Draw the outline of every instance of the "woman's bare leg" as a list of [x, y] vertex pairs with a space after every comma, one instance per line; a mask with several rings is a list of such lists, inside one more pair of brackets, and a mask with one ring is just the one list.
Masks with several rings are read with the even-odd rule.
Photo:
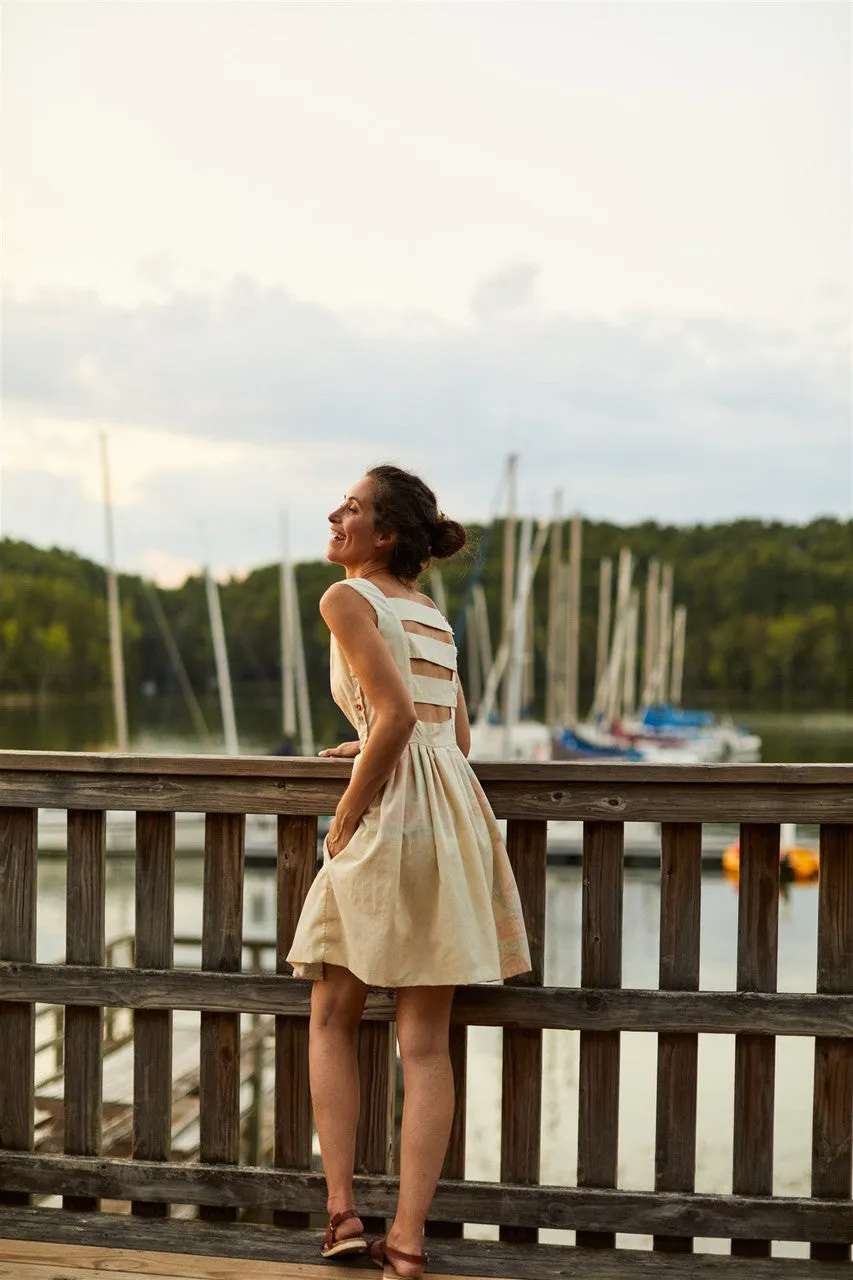
[[[399, 989], [397, 995], [397, 1033], [403, 1067], [404, 1087], [399, 1198], [395, 1220], [388, 1233], [388, 1245], [409, 1254], [422, 1254], [425, 1222], [444, 1160], [454, 1114], [454, 1089], [448, 1038], [450, 1016], [454, 987], [408, 987]], [[418, 1265], [394, 1261], [395, 1268], [401, 1276], [417, 1276], [422, 1269]]]
[[[324, 980], [314, 983], [312, 991], [309, 1050], [311, 1096], [327, 1188], [327, 1205], [330, 1216], [354, 1207], [353, 1176], [356, 1136], [359, 1114], [359, 1086], [356, 1035], [363, 1011], [367, 987], [346, 968], [326, 964]], [[338, 1238], [360, 1235], [363, 1229], [361, 1220], [350, 1219], [338, 1228]]]

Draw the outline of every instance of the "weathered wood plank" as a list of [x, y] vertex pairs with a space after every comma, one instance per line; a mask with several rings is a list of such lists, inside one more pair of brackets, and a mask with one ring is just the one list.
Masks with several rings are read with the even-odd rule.
[[[612, 823], [585, 823], [583, 836], [581, 980], [585, 988], [619, 988], [622, 980], [622, 943], [624, 826]], [[579, 1059], [579, 1097], [577, 1178], [579, 1187], [616, 1187], [618, 1155], [620, 1031], [581, 1031]], [[595, 1248], [613, 1248], [616, 1239], [612, 1231], [597, 1232], [577, 1231], [577, 1245]]]
[[[105, 931], [105, 813], [69, 809], [67, 816], [66, 952], [67, 964], [102, 965], [104, 961]], [[65, 1015], [64, 1148], [68, 1154], [95, 1155], [100, 1151], [101, 1136], [103, 1007], [80, 1003], [67, 1006]], [[96, 1198], [65, 1195], [64, 1208], [79, 1211], [97, 1210]]]
[[[514, 988], [509, 985], [502, 987], [458, 987], [452, 1018], [455, 1024], [490, 1026], [506, 1025], [563, 1030], [618, 1030], [666, 1033], [755, 1033], [770, 1035], [853, 1037], [853, 995], [729, 992], [688, 992], [586, 988]], [[88, 966], [39, 965], [0, 961], [0, 999], [12, 1002], [42, 1001], [133, 1008], [199, 1010], [273, 1014], [306, 1018], [310, 1010], [310, 983], [294, 978], [285, 983], [275, 974], [231, 974], [186, 970], [146, 972]], [[365, 1016], [370, 1022], [394, 1019], [394, 996], [373, 991], [368, 997]]]
[[[275, 1242], [275, 1229], [238, 1225], [222, 1229], [202, 1223], [170, 1223], [167, 1237], [156, 1242], [157, 1252], [149, 1249], [135, 1237], [130, 1241], [121, 1219], [104, 1224], [103, 1242], [98, 1247], [76, 1243], [79, 1239], [94, 1240], [101, 1224], [96, 1214], [75, 1223], [75, 1235], [61, 1245], [0, 1240], [0, 1266], [16, 1267], [6, 1273], [15, 1280], [54, 1280], [57, 1266], [71, 1280], [113, 1276], [118, 1280], [144, 1275], [166, 1280], [233, 1280], [237, 1258], [241, 1280], [326, 1280], [352, 1273], [352, 1267], [305, 1263], [316, 1247], [316, 1233], [303, 1231], [288, 1232], [285, 1244]], [[643, 1252], [619, 1249], [611, 1255], [546, 1245], [521, 1253], [523, 1247], [484, 1241], [465, 1241], [455, 1245], [431, 1245], [431, 1271], [453, 1280], [464, 1280], [464, 1276], [517, 1277], [521, 1280], [565, 1280], [656, 1280], [657, 1276], [684, 1279], [683, 1261]], [[706, 1277], [745, 1277], [740, 1262], [720, 1255], [698, 1255], [690, 1268], [690, 1275]], [[803, 1280], [802, 1262], [798, 1259], [759, 1260], [749, 1274], [759, 1280]], [[819, 1262], [807, 1270], [814, 1280], [830, 1280], [849, 1273]], [[38, 1251], [49, 1251], [52, 1267], [31, 1270], [29, 1260]], [[220, 1243], [221, 1236], [223, 1257], [211, 1256]], [[185, 1238], [174, 1229], [188, 1228]]]
[[[542, 1033], [540, 1029], [505, 1027], [503, 1034], [501, 1148], [500, 1178], [504, 1182], [538, 1184], [540, 1175], [542, 1072]], [[544, 977], [547, 823], [510, 820], [507, 830], [507, 851], [520, 895], [531, 956], [531, 971], [509, 980], [507, 985], [528, 990], [542, 986]], [[520, 1243], [538, 1241], [537, 1229], [500, 1225], [500, 1239]]]
[[[308, 1026], [304, 1018], [280, 1016], [276, 1018], [275, 1048], [274, 1161], [278, 1167], [310, 1169], [312, 1152], [312, 1119], [309, 1081]], [[285, 957], [290, 949], [301, 909], [316, 871], [317, 817], [282, 817], [278, 819], [277, 848], [277, 912], [276, 973], [282, 975], [292, 973]], [[307, 1214], [279, 1211], [274, 1220], [278, 1226], [292, 1228], [308, 1227]]]
[[[559, 762], [552, 765], [477, 765], [490, 801], [498, 817], [595, 821], [778, 822], [782, 821], [853, 823], [853, 789], [849, 765], [827, 773], [823, 766], [706, 766], [695, 772], [685, 765], [683, 775], [662, 766], [569, 766]], [[345, 788], [350, 769], [348, 762], [319, 761], [297, 771], [281, 760], [273, 761], [271, 773], [259, 758], [251, 770], [238, 769], [185, 772], [177, 762], [157, 757], [137, 770], [62, 770], [6, 769], [1, 772], [4, 800], [11, 806], [125, 810], [282, 813], [317, 815], [333, 811]]]
[[[245, 816], [241, 814], [207, 813], [205, 825], [203, 908], [202, 970], [236, 973], [241, 969]], [[199, 1156], [201, 1160], [237, 1165], [240, 1157], [239, 1090], [240, 1067], [239, 1058], [240, 1027], [238, 1014], [201, 1011], [200, 1027], [199, 1115], [200, 1119]], [[229, 1221], [233, 1219], [234, 1211], [214, 1205], [201, 1205], [200, 1215], [204, 1220]]]
[[[776, 991], [777, 976], [780, 826], [745, 824], [741, 825], [740, 846], [737, 977], [737, 989], [751, 991]], [[773, 1185], [774, 1100], [775, 1096], [775, 1039], [767, 1036], [742, 1034], [736, 1037], [735, 1056], [733, 1190], [734, 1194], [772, 1195]], [[748, 1257], [770, 1256], [770, 1239], [741, 1239], [732, 1241], [732, 1255]]]
[[[812, 1165], [811, 1192], [817, 1196], [849, 1200], [853, 1191], [853, 1042], [831, 1037], [817, 1037], [815, 1043]], [[823, 826], [821, 830], [817, 969], [817, 991], [830, 993], [853, 992], [853, 827]], [[813, 1243], [811, 1257], [829, 1262], [850, 1261], [850, 1244]]]
[[[659, 979], [661, 990], [698, 990], [700, 958], [701, 854], [702, 825], [664, 823], [662, 827], [660, 946]], [[695, 1175], [698, 1039], [696, 1034], [665, 1033], [659, 1036], [658, 1049], [655, 1167], [655, 1191], [693, 1191]], [[692, 1240], [688, 1237], [655, 1236], [654, 1248], [662, 1252], [692, 1252]]]
[[[227, 776], [270, 777], [276, 779], [350, 777], [352, 761], [319, 757], [239, 756], [204, 754], [159, 755], [74, 752], [17, 751], [4, 749], [0, 751], [0, 776], [15, 771], [64, 774], [106, 773], [114, 777], [145, 773], [161, 776]], [[672, 765], [600, 762], [592, 766], [567, 760], [540, 762], [473, 762], [475, 771], [482, 782], [507, 781], [526, 778], [538, 781], [588, 782], [590, 775], [603, 782], [622, 782], [626, 776], [643, 783], [703, 783], [709, 778], [760, 785], [772, 782], [801, 785], [849, 784], [853, 773], [853, 764], [770, 764]]]
[[[846, 1242], [853, 1223], [853, 1205], [848, 1201], [803, 1197], [746, 1197], [706, 1194], [638, 1192], [607, 1189], [441, 1181], [436, 1194], [435, 1209], [443, 1218], [489, 1223], [503, 1220], [518, 1226], [536, 1226], [546, 1222], [551, 1229], [613, 1230], [633, 1234], [698, 1235], [718, 1238], [767, 1236], [779, 1240], [815, 1239], [830, 1242]], [[192, 1204], [210, 1203], [233, 1207], [284, 1208], [322, 1213], [325, 1205], [325, 1185], [321, 1174], [243, 1166], [167, 1164], [104, 1158], [46, 1157], [29, 1153], [11, 1153], [0, 1166], [0, 1187], [28, 1189], [40, 1195], [70, 1187], [111, 1199], [147, 1198]], [[359, 1204], [370, 1214], [393, 1214], [398, 1179], [386, 1176], [356, 1176], [355, 1189]]]
[[[450, 1027], [449, 1045], [454, 1084], [455, 1104], [452, 1128], [441, 1176], [445, 1179], [462, 1180], [465, 1175], [467, 1066], [467, 1027], [457, 1024]], [[427, 1223], [426, 1234], [430, 1237], [459, 1239], [463, 1234], [463, 1223], [431, 1218]]]
[[[395, 1024], [363, 1022], [358, 1031], [358, 1063], [360, 1086], [360, 1115], [356, 1139], [355, 1170], [362, 1174], [388, 1174], [393, 1169], [396, 1084], [396, 1049]], [[382, 1235], [386, 1229], [386, 1218], [362, 1214], [365, 1232], [370, 1235]]]
[[[136, 924], [136, 967], [141, 970], [169, 968], [173, 962], [175, 817], [169, 813], [139, 813], [136, 820], [136, 875], [135, 898]], [[172, 1014], [170, 1010], [135, 1010], [134, 1015], [134, 1062], [133, 1157], [146, 1160], [169, 1160], [171, 1148], [172, 1066]], [[135, 1200], [131, 1209], [135, 1215], [145, 1217], [168, 1217], [168, 1205]]]
[[[0, 808], [0, 959], [33, 963], [36, 959], [37, 821], [35, 809]], [[35, 1018], [33, 1004], [0, 1001], [0, 1044], [7, 1063], [14, 1063], [14, 1070], [0, 1070], [0, 1148], [27, 1152], [33, 1148]], [[5, 1197], [0, 1193], [0, 1205], [26, 1205], [30, 1200], [26, 1194], [10, 1193]]]

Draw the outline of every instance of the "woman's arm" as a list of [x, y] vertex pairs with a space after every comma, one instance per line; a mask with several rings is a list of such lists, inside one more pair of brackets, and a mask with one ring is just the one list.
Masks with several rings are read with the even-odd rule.
[[337, 807], [329, 832], [327, 847], [332, 857], [349, 842], [363, 814], [393, 771], [408, 743], [417, 718], [409, 690], [388, 646], [379, 632], [373, 607], [359, 594], [341, 582], [327, 589], [320, 603], [321, 614], [338, 642], [345, 658], [375, 712], [375, 719], [353, 775]]

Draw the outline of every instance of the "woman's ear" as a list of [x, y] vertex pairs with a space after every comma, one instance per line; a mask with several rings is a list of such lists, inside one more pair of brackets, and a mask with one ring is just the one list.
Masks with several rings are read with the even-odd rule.
[[397, 535], [396, 531], [384, 531], [376, 533], [376, 546], [384, 548], [389, 548], [394, 546], [397, 540]]

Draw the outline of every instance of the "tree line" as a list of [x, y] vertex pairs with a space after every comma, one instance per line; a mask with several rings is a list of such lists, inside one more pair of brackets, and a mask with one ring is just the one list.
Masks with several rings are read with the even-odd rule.
[[[648, 522], [628, 527], [589, 521], [583, 525], [580, 688], [582, 708], [591, 702], [594, 676], [600, 560], [630, 546], [637, 564], [634, 583], [641, 587], [650, 556], [674, 565], [675, 601], [688, 608], [684, 698], [686, 705], [774, 710], [850, 707], [853, 697], [853, 523], [826, 517], [798, 526], [752, 520], [685, 528]], [[110, 677], [104, 568], [71, 552], [7, 539], [0, 541], [0, 694], [44, 695], [95, 692], [108, 688]], [[279, 680], [279, 567], [270, 563], [222, 585], [221, 598], [233, 683], [245, 691], [276, 686]], [[121, 574], [120, 587], [126, 673], [130, 696], [143, 687], [174, 693], [176, 681], [151, 602], [152, 585], [133, 575]], [[472, 581], [478, 577], [485, 587], [493, 638], [499, 635], [503, 535], [500, 523], [487, 529], [471, 525], [472, 548], [441, 565], [451, 622], [456, 627], [463, 681], [466, 668], [464, 606]], [[155, 590], [194, 688], [201, 695], [215, 687], [214, 664], [203, 578], [190, 576], [180, 588]], [[341, 571], [323, 561], [296, 566], [297, 588], [312, 705], [320, 731], [332, 732], [336, 717], [328, 693], [328, 634], [317, 609], [320, 596]], [[534, 583], [535, 714], [543, 715], [549, 555], [545, 552]]]

